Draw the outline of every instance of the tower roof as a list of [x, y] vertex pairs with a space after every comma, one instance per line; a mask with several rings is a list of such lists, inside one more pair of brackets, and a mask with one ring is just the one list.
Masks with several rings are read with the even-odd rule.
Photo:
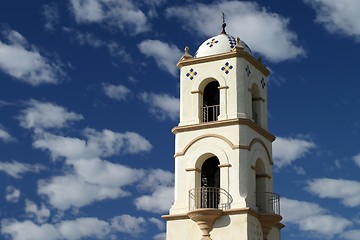
[[[194, 57], [196, 58], [208, 56], [218, 54], [231, 52], [231, 50], [235, 47], [236, 43], [236, 39], [232, 36], [229, 35], [224, 32], [219, 35], [210, 38], [203, 42], [198, 49]], [[244, 51], [245, 51], [252, 55], [251, 49], [248, 47], [246, 43], [240, 40], [240, 45], [244, 47]]]

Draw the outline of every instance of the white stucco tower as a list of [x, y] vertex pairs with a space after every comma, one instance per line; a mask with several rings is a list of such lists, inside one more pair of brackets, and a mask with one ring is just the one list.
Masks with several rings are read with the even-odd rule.
[[272, 143], [275, 137], [267, 131], [267, 90], [266, 81], [269, 71], [259, 60], [255, 59], [249, 47], [243, 42], [227, 34], [224, 23], [222, 33], [205, 41], [199, 48], [194, 57], [190, 55], [188, 47], [178, 63], [180, 70], [180, 124], [172, 129], [175, 136], [175, 199], [168, 215], [162, 216], [167, 222], [166, 240], [204, 240], [208, 239], [219, 240], [280, 240], [280, 229], [285, 226], [281, 223], [279, 195], [273, 193], [272, 152]]

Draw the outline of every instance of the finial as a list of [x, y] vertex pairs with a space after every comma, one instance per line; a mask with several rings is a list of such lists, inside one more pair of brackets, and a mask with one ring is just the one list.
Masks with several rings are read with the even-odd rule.
[[191, 54], [190, 56], [189, 49], [189, 48], [187, 45], [184, 50], [185, 50], [184, 54], [183, 55], [180, 60], [180, 61], [185, 59], [192, 58], [193, 58]]
[[238, 36], [236, 39], [236, 45], [239, 46], [240, 46], [240, 38]]
[[221, 34], [226, 34], [225, 27], [226, 29], [225, 15], [223, 11], [222, 13], [222, 20], [223, 18], [222, 30]]
[[240, 38], [238, 36], [236, 39], [236, 43], [233, 49], [231, 50], [237, 52], [239, 51], [242, 51], [244, 48], [241, 44]]

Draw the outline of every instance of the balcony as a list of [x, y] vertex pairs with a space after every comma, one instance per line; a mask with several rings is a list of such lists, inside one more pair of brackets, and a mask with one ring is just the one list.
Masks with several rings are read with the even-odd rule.
[[257, 205], [256, 203], [259, 212], [261, 213], [265, 213], [272, 214], [280, 215], [280, 197], [278, 194], [270, 192], [265, 192], [263, 193], [258, 193], [257, 196]]
[[281, 220], [282, 218], [280, 215], [280, 197], [278, 194], [270, 192], [266, 192], [262, 193], [257, 193], [257, 199], [256, 203], [259, 214], [259, 220], [261, 223], [263, 234], [263, 240], [267, 240], [267, 236], [269, 233], [272, 227], [276, 226]]
[[222, 214], [224, 209], [229, 209], [232, 202], [232, 198], [228, 192], [223, 189], [214, 187], [200, 187], [189, 190], [189, 211], [187, 214], [189, 218], [196, 222], [202, 232], [202, 240], [211, 240], [210, 236], [210, 232], [214, 223]]
[[218, 120], [218, 117], [220, 113], [220, 105], [211, 105], [209, 106], [204, 103], [203, 108], [203, 122], [207, 122], [216, 121]]

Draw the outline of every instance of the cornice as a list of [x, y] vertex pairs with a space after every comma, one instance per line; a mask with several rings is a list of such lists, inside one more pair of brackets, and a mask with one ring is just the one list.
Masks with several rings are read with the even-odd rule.
[[237, 125], [245, 125], [256, 131], [267, 139], [272, 142], [275, 140], [275, 136], [266, 130], [260, 127], [251, 120], [250, 119], [236, 118], [237, 119], [222, 120], [210, 122], [195, 124], [183, 126], [177, 126], [172, 129], [173, 134], [175, 134], [188, 131], [193, 131], [212, 128], [228, 126]]
[[252, 55], [245, 51], [241, 50], [242, 51], [234, 51], [226, 53], [219, 54], [202, 57], [196, 58], [181, 58], [177, 65], [180, 69], [184, 66], [192, 65], [209, 62], [226, 59], [232, 58], [239, 57], [243, 58], [250, 62], [250, 63], [267, 77], [270, 73], [270, 71], [259, 61], [255, 59]]

